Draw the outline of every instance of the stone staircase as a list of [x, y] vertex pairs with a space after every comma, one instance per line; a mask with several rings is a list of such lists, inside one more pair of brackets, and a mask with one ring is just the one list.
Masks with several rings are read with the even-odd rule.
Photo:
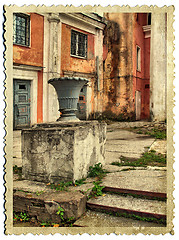
[[143, 219], [147, 219], [153, 221], [160, 221], [165, 222], [166, 220], [166, 205], [165, 198], [160, 198], [160, 200], [156, 200], [152, 199], [147, 199], [143, 194], [142, 198], [141, 196], [136, 194], [134, 195], [127, 194], [123, 196], [116, 194], [115, 193], [111, 194], [107, 192], [106, 194], [95, 199], [90, 199], [87, 203], [87, 208], [91, 209], [92, 210], [103, 210], [103, 211], [111, 213], [116, 214], [119, 216], [134, 217]]
[[[86, 204], [87, 212], [81, 218], [77, 220], [74, 224], [82, 227], [92, 227], [107, 226], [111, 222], [111, 226], [116, 227], [129, 226], [132, 222], [136, 226], [156, 226], [154, 227], [162, 226], [166, 226], [166, 216], [167, 210], [166, 197], [166, 193], [151, 192], [145, 191], [137, 191], [129, 189], [114, 188], [106, 187], [103, 190], [104, 194], [98, 197], [89, 199]], [[99, 218], [98, 221], [94, 221], [97, 217]], [[106, 218], [108, 220], [106, 223]]]
[[120, 171], [126, 167], [119, 167], [113, 166], [110, 168], [106, 166], [106, 169], [113, 171], [107, 174], [100, 185], [104, 186], [103, 191], [103, 195], [88, 200], [86, 205], [88, 210], [85, 215], [76, 221], [75, 224], [79, 226], [93, 227], [97, 227], [105, 225], [108, 226], [108, 224], [115, 227], [130, 226], [132, 223], [136, 226], [166, 226], [167, 205], [166, 198], [167, 200], [166, 187], [166, 168], [159, 168], [155, 167], [146, 169], [136, 168], [134, 170]]
[[[104, 186], [103, 191], [103, 195], [98, 197], [87, 200], [86, 205], [87, 210], [79, 219], [74, 222], [73, 226], [80, 227], [166, 227], [167, 204], [166, 200], [167, 196], [167, 184], [166, 167], [149, 167], [145, 168], [139, 167], [135, 167], [135, 168], [127, 166], [120, 167], [108, 164], [115, 161], [119, 162], [121, 154], [122, 156], [138, 158], [145, 151], [145, 147], [150, 147], [155, 140], [152, 138], [141, 134], [137, 134], [121, 129], [125, 123], [116, 123], [108, 127], [107, 133], [106, 152], [106, 166], [103, 167], [109, 172], [103, 179], [101, 185]], [[13, 137], [14, 142], [13, 149], [14, 165], [21, 166], [21, 131], [15, 131]], [[69, 191], [74, 192], [72, 191], [86, 192], [93, 187], [93, 182], [96, 179], [88, 179], [86, 184], [80, 185], [82, 186], [69, 187]], [[19, 187], [23, 182], [23, 181], [13, 183], [15, 188]], [[44, 190], [41, 186], [39, 190], [35, 185], [34, 192]], [[28, 191], [33, 188], [30, 182]], [[137, 123], [136, 127], [143, 123]], [[20, 189], [27, 190], [21, 187]], [[38, 197], [43, 197], [43, 194]]]

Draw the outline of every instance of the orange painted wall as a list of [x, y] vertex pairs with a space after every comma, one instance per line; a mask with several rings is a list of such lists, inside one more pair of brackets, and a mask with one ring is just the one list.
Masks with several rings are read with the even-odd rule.
[[13, 47], [13, 63], [20, 64], [30, 65], [35, 66], [43, 66], [43, 46], [44, 24], [44, 20], [43, 16], [40, 15], [35, 13], [30, 13], [30, 20], [31, 24], [30, 29], [31, 27], [30, 42], [30, 46], [28, 47], [17, 45], [14, 44]]
[[[78, 29], [65, 24], [62, 24], [62, 30], [61, 49], [61, 72], [63, 76], [63, 71], [71, 71], [78, 72], [91, 73], [95, 72], [95, 56], [94, 49], [95, 39], [93, 34], [82, 31]], [[71, 31], [72, 29], [84, 33], [88, 35], [88, 46], [87, 59], [77, 58], [79, 57], [74, 57], [70, 56], [71, 46]]]
[[[13, 46], [13, 63], [16, 64], [20, 64], [34, 66], [43, 67], [43, 60], [44, 30], [44, 17], [38, 14], [34, 13], [30, 13], [30, 45], [29, 47], [17, 45], [15, 43]], [[38, 85], [37, 92], [37, 122], [43, 122], [43, 70], [39, 71], [38, 72], [38, 82], [37, 87]]]
[[[133, 47], [133, 97], [135, 100], [135, 92], [140, 90], [141, 94], [141, 119], [147, 119], [150, 117], [149, 104], [150, 92], [150, 88], [148, 88], [150, 81], [150, 38], [145, 38], [145, 35], [143, 31], [143, 26], [147, 25], [147, 14], [145, 13], [142, 13], [138, 14], [138, 19], [136, 22], [137, 13], [134, 19], [134, 23], [133, 40], [134, 38]], [[141, 69], [139, 72], [137, 69], [137, 46], [139, 46], [141, 50]]]

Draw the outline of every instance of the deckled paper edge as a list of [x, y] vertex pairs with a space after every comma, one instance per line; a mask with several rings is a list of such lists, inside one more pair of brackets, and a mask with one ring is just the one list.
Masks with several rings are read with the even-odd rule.
[[[6, 104], [5, 113], [5, 127], [6, 131], [5, 142], [5, 156], [6, 160], [5, 169], [5, 184], [6, 188], [5, 199], [5, 215], [6, 213], [5, 230], [5, 234], [16, 234], [16, 235], [29, 233], [36, 234], [44, 234], [44, 235], [57, 233], [64, 234], [84, 234], [82, 233], [95, 234], [97, 233], [101, 235], [113, 233], [118, 234], [127, 234], [127, 235], [140, 233], [147, 234], [156, 234], [154, 235], [170, 233], [174, 235], [173, 228], [173, 218], [174, 204], [173, 200], [174, 180], [174, 172], [173, 165], [174, 161], [173, 157], [174, 153], [173, 139], [174, 131], [174, 116], [173, 112], [174, 104], [174, 87], [173, 83], [174, 77], [174, 59], [173, 55], [174, 45], [174, 31], [173, 27], [174, 15], [174, 6], [165, 6], [161, 8], [155, 6], [147, 6], [147, 5], [132, 7], [128, 6], [116, 6], [118, 5], [104, 7], [98, 6], [92, 6], [88, 5], [79, 7], [58, 5], [46, 6], [25, 5], [20, 7], [15, 5], [10, 5], [8, 6], [4, 6], [4, 13], [5, 19], [4, 28], [5, 32], [4, 36], [5, 54], [4, 56], [5, 60], [5, 71], [6, 75], [5, 84], [5, 100]], [[123, 227], [97, 228], [93, 227], [89, 228], [85, 227], [81, 228], [73, 227], [75, 228], [47, 228], [23, 227], [25, 228], [17, 227], [13, 227], [13, 173], [12, 169], [13, 157], [12, 151], [13, 145], [13, 121], [12, 117], [13, 113], [13, 58], [12, 29], [12, 16], [13, 12], [23, 12], [21, 11], [30, 12], [35, 12], [39, 13], [46, 12], [94, 12], [98, 13], [103, 12], [159, 12], [167, 12], [168, 16], [168, 20], [167, 25], [168, 25], [167, 42], [167, 151], [168, 155], [167, 168], [167, 194], [168, 198], [167, 205], [167, 227], [142, 227], [138, 228], [130, 227], [127, 228]]]

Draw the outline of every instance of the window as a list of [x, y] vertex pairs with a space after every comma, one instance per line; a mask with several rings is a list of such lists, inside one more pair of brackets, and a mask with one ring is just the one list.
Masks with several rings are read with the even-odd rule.
[[151, 13], [148, 13], [147, 16], [147, 25], [151, 25]]
[[30, 42], [30, 16], [24, 14], [20, 14], [18, 13], [13, 15], [13, 43], [16, 44], [27, 46], [29, 46]]
[[79, 96], [79, 100], [82, 101], [83, 101], [84, 97], [83, 96]]
[[141, 50], [139, 46], [137, 46], [137, 70], [140, 71], [141, 71]]
[[87, 35], [73, 30], [71, 32], [71, 55], [74, 56], [85, 58], [87, 57]]

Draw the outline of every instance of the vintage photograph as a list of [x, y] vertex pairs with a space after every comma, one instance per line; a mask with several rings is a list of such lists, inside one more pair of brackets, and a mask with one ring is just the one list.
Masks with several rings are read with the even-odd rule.
[[6, 169], [10, 169], [5, 175], [7, 191], [6, 196], [6, 232], [11, 234], [34, 233], [48, 234], [57, 232], [62, 233], [124, 233], [165, 234], [173, 231], [173, 152], [173, 67], [173, 7], [146, 7], [141, 8], [119, 7], [101, 7], [88, 9], [76, 8], [72, 10], [67, 7], [24, 6], [20, 7], [15, 6], [4, 6], [4, 13], [6, 17], [5, 25], [6, 65], [5, 93], [6, 99], [6, 117], [5, 121], [7, 134], [6, 139]]

